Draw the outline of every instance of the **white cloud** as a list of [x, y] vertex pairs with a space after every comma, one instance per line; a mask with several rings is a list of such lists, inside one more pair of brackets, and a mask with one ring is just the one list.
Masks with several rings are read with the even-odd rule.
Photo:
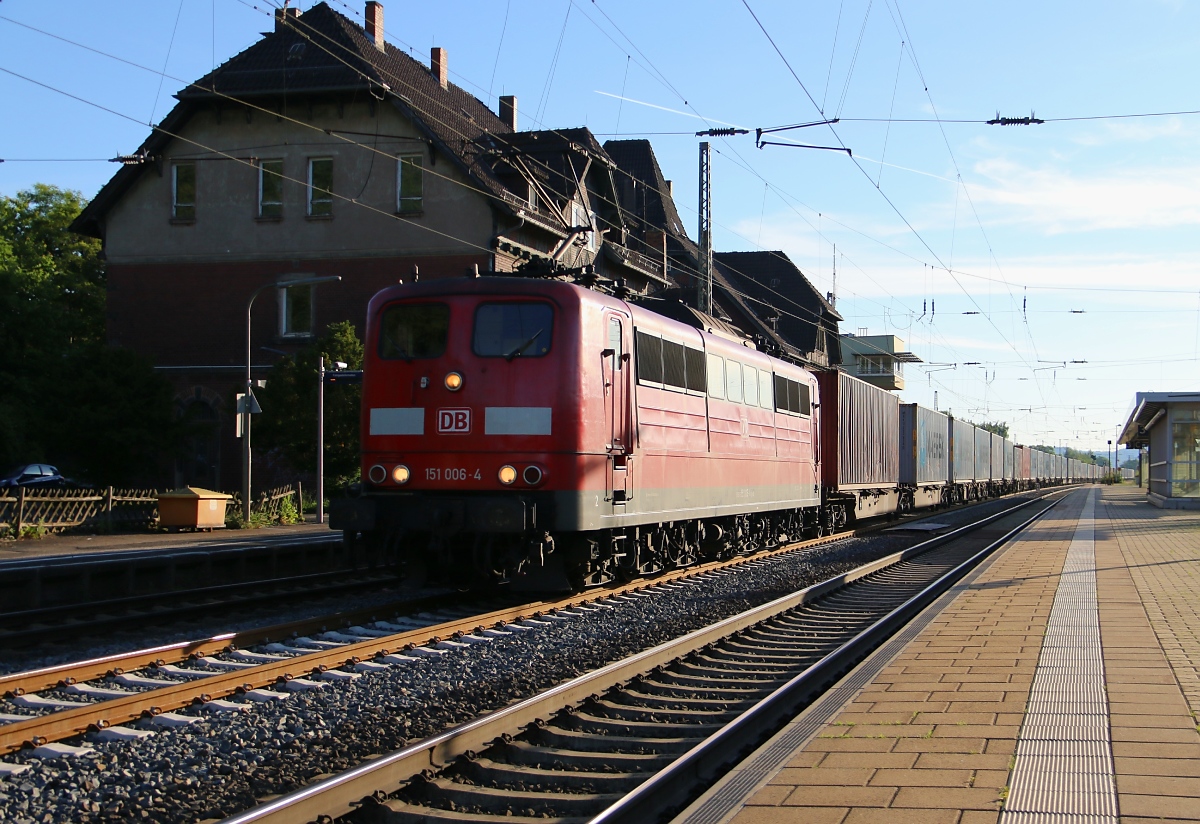
[[1118, 229], [1170, 228], [1200, 224], [1200, 166], [1180, 167], [1148, 167], [1082, 178], [1056, 168], [1033, 168], [997, 158], [975, 164], [975, 172], [990, 182], [971, 186], [972, 196], [976, 202], [992, 206], [991, 222], [1034, 225], [1047, 234]]

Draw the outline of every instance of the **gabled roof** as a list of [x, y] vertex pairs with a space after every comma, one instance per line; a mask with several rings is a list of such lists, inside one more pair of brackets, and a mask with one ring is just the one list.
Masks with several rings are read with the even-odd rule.
[[[281, 26], [176, 95], [180, 102], [139, 148], [139, 153], [158, 155], [186, 123], [198, 104], [231, 99], [259, 102], [264, 98], [272, 99], [320, 95], [370, 94], [382, 101], [387, 99], [423, 130], [434, 145], [461, 166], [482, 189], [518, 207], [521, 201], [493, 175], [484, 155], [514, 132], [479, 99], [451, 83], [444, 89], [425, 65], [386, 42], [381, 52], [363, 29], [322, 2]], [[125, 166], [107, 183], [71, 227], [75, 231], [99, 236], [100, 219], [146, 168], [142, 166]]]
[[753, 252], [714, 252], [714, 269], [721, 274], [731, 289], [741, 293], [743, 302], [752, 307], [756, 315], [765, 318], [773, 308], [779, 319], [777, 326], [779, 335], [800, 352], [817, 351], [817, 330], [822, 321], [836, 333], [837, 323], [843, 318], [781, 250]]
[[604, 149], [617, 165], [619, 172], [617, 176], [617, 188], [623, 209], [629, 216], [626, 222], [635, 236], [644, 241], [646, 229], [651, 228], [666, 232], [670, 240], [668, 253], [694, 257], [699, 253], [696, 245], [688, 236], [650, 142], [643, 139], [605, 141]]

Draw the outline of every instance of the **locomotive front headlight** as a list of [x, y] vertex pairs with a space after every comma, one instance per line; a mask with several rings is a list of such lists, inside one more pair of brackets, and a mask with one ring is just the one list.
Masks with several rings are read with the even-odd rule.
[[409, 468], [406, 466], [401, 464], [394, 467], [391, 474], [393, 481], [398, 484], [403, 484], [407, 483], [411, 475]]
[[462, 388], [463, 382], [463, 378], [461, 374], [456, 372], [449, 372], [444, 379], [444, 386], [450, 391], [455, 392]]
[[387, 470], [381, 465], [378, 464], [371, 466], [368, 472], [368, 478], [372, 484], [382, 484], [387, 478]]
[[501, 483], [505, 485], [510, 485], [514, 483], [517, 477], [517, 471], [512, 465], [506, 465], [501, 467], [498, 473], [498, 478]]

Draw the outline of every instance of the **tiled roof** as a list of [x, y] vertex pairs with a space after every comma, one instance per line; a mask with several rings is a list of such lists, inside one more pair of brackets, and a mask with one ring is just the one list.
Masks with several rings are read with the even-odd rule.
[[774, 307], [779, 313], [778, 330], [780, 335], [801, 352], [812, 352], [816, 347], [818, 322], [824, 319], [836, 334], [836, 322], [842, 319], [832, 306], [782, 251], [760, 251], [756, 252], [720, 252], [714, 254], [714, 266], [724, 277], [731, 287], [744, 295], [743, 299], [761, 317], [765, 316], [767, 307]]
[[[676, 243], [678, 252], [694, 256], [698, 253], [695, 244], [689, 239], [649, 140], [612, 140], [605, 142], [604, 149], [618, 166], [617, 190], [620, 194], [623, 208], [633, 216], [629, 223], [635, 235], [643, 240], [646, 228], [653, 227], [667, 232]], [[636, 188], [629, 184], [628, 179], [636, 180], [638, 184]]]
[[[388, 43], [381, 52], [359, 26], [321, 2], [303, 14], [291, 19], [178, 94], [178, 104], [139, 150], [155, 155], [172, 139], [164, 132], [177, 133], [185, 125], [197, 103], [228, 97], [251, 100], [255, 98], [363, 92], [391, 102], [418, 125], [437, 146], [462, 166], [481, 188], [506, 203], [521, 207], [520, 200], [494, 176], [487, 155], [495, 145], [514, 135], [512, 130], [481, 101], [451, 82], [444, 89], [425, 65]], [[146, 167], [131, 166], [120, 169], [73, 225], [74, 230], [98, 235], [102, 216]]]

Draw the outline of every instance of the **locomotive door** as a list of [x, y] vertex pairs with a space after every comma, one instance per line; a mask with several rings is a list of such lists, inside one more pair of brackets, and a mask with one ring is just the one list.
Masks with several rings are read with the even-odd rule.
[[631, 393], [631, 370], [627, 332], [632, 327], [628, 315], [609, 312], [606, 316], [606, 347], [603, 351], [603, 372], [605, 399], [607, 470], [607, 486], [608, 498], [614, 506], [621, 506], [633, 498], [631, 443], [631, 417], [630, 413]]

